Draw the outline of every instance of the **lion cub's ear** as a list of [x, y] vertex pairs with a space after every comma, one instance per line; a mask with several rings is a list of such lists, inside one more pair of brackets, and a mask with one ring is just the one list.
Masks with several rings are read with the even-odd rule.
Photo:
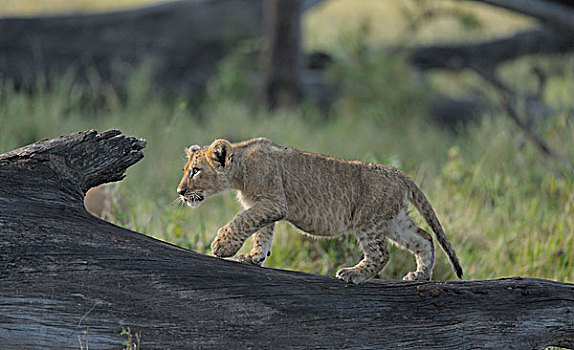
[[191, 158], [194, 152], [195, 152], [201, 148], [201, 147], [197, 145], [193, 145], [188, 148], [185, 149], [186, 154], [188, 158]]
[[232, 151], [232, 145], [226, 140], [222, 139], [218, 139], [211, 144], [208, 149], [207, 156], [208, 160], [211, 164], [216, 170], [221, 171], [226, 170], [230, 166], [233, 154]]

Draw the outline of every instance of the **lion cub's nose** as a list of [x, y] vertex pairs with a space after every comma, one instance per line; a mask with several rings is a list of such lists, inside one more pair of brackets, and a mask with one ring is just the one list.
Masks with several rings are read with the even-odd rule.
[[180, 195], [184, 195], [186, 191], [186, 188], [179, 188], [178, 186], [177, 193]]

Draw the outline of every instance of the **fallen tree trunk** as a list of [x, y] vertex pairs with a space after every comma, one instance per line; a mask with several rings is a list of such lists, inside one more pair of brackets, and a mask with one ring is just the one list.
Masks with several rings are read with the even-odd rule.
[[397, 281], [374, 281], [359, 286], [345, 284], [332, 277], [254, 267], [198, 254], [110, 224], [88, 214], [82, 206], [83, 195], [89, 188], [105, 182], [120, 180], [127, 167], [141, 159], [145, 141], [123, 136], [113, 131], [99, 134], [91, 131], [36, 143], [0, 156], [0, 333], [0, 348], [5, 349], [79, 349], [81, 341], [85, 348], [121, 348], [127, 336], [120, 331], [129, 328], [132, 335], [139, 334], [144, 349], [197, 348], [241, 349], [246, 348], [419, 348], [435, 349], [490, 348], [541, 349], [551, 345], [574, 348], [574, 285], [531, 278], [509, 278], [489, 281], [420, 283]]

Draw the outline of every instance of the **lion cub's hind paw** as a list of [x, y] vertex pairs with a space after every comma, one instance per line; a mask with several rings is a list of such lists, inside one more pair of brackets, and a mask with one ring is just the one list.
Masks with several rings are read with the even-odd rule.
[[426, 273], [421, 271], [412, 271], [408, 273], [403, 277], [404, 282], [405, 281], [428, 281], [430, 280], [430, 276]]
[[354, 267], [350, 267], [348, 268], [343, 268], [337, 271], [336, 276], [337, 278], [342, 280], [348, 283], [360, 284], [366, 281], [371, 277], [366, 274], [364, 270]]

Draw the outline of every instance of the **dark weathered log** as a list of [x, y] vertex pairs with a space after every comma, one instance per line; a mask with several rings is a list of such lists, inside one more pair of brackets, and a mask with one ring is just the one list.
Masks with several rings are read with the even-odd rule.
[[547, 29], [537, 29], [517, 34], [510, 37], [482, 43], [451, 45], [439, 45], [410, 49], [409, 60], [414, 66], [423, 70], [432, 69], [444, 69], [457, 71], [462, 69], [478, 67], [482, 69], [491, 69], [504, 62], [527, 55], [536, 54], [559, 54], [574, 50], [574, 34], [568, 32], [545, 28]]
[[122, 136], [117, 132], [96, 133], [92, 131], [41, 142], [0, 156], [0, 332], [0, 349], [79, 349], [81, 340], [86, 349], [119, 349], [126, 338], [119, 332], [129, 327], [132, 334], [140, 334], [143, 349], [206, 348], [233, 349], [266, 348], [414, 348], [437, 349], [488, 348], [542, 349], [549, 345], [574, 348], [574, 285], [529, 278], [509, 278], [491, 281], [418, 283], [397, 281], [373, 281], [359, 286], [345, 284], [332, 277], [254, 267], [198, 254], [113, 225], [89, 215], [82, 206], [82, 197], [87, 188], [103, 182], [121, 179], [126, 168], [141, 158], [144, 141]]

